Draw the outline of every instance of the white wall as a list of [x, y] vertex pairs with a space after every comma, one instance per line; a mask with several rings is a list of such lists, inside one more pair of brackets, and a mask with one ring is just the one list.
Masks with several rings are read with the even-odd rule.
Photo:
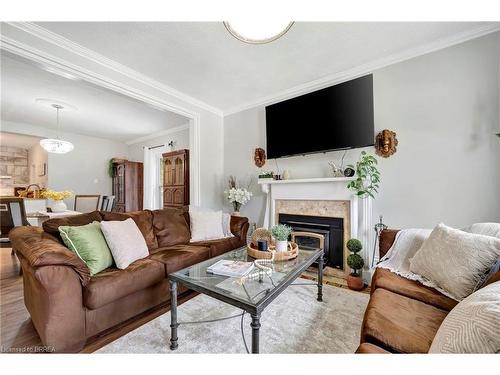
[[[48, 154], [48, 188], [58, 191], [63, 190], [70, 190], [77, 194], [93, 194], [110, 195], [112, 191], [111, 179], [108, 174], [108, 161], [114, 157], [125, 157], [128, 149], [124, 143], [106, 139], [61, 132], [60, 137], [74, 144], [75, 149], [66, 154]], [[15, 123], [2, 121], [2, 130], [15, 133], [44, 137], [55, 137], [53, 130], [28, 124]], [[68, 208], [73, 208], [74, 198], [66, 200]]]
[[[127, 156], [128, 160], [133, 161], [144, 162], [144, 158], [143, 147], [151, 147], [159, 145], [167, 145], [170, 141], [174, 141], [175, 146], [173, 150], [185, 149], [189, 149], [189, 129], [185, 128], [184, 130], [177, 131], [166, 135], [160, 136], [156, 138], [145, 141], [132, 144], [127, 146]], [[167, 150], [171, 149], [167, 146]]]
[[[500, 221], [500, 139], [494, 135], [500, 128], [499, 84], [500, 34], [498, 33], [426, 55], [373, 72], [374, 80], [375, 131], [387, 128], [396, 132], [399, 142], [397, 154], [379, 161], [383, 184], [374, 204], [375, 220], [382, 213], [386, 223], [393, 227], [431, 227], [441, 221], [457, 227], [480, 221]], [[259, 107], [224, 117], [224, 175], [234, 174], [239, 177], [257, 176], [258, 169], [253, 162], [253, 150], [257, 147], [265, 147], [265, 107]], [[332, 160], [339, 161], [343, 152], [278, 159], [280, 170], [291, 169], [292, 178], [328, 176], [330, 171], [327, 161]], [[253, 186], [254, 198], [241, 213], [262, 224], [265, 201], [255, 182]], [[360, 149], [349, 151], [344, 164], [354, 161], [359, 155]], [[269, 160], [263, 169], [276, 170], [275, 160]], [[301, 129], [294, 129], [299, 138]], [[374, 148], [367, 149], [374, 153]]]
[[[151, 104], [158, 106], [164, 103], [175, 107], [183, 115], [194, 114], [199, 118], [200, 126], [200, 204], [207, 207], [220, 207], [223, 199], [222, 191], [224, 171], [223, 172], [224, 158], [223, 147], [224, 143], [223, 126], [223, 118], [217, 111], [193, 100], [185, 100], [182, 96], [170, 94], [159, 85], [151, 85], [140, 78], [110, 66], [92, 57], [87, 57], [77, 50], [73, 51], [58, 43], [49, 41], [32, 33], [27, 32], [8, 24], [2, 24], [2, 35], [23, 45], [22, 51], [36, 50], [36, 57], [46, 64], [50, 61], [57, 61], [75, 75], [119, 91], [127, 95], [133, 96], [139, 99], [149, 100]], [[82, 77], [80, 72], [85, 72]]]

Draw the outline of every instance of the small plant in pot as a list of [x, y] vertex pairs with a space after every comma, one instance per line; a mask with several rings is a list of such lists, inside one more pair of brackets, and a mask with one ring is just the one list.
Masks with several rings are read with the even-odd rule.
[[288, 249], [288, 238], [292, 232], [292, 228], [286, 225], [282, 224], [278, 224], [274, 226], [273, 226], [271, 230], [273, 236], [275, 240], [275, 245], [277, 253], [278, 252], [286, 252]]
[[361, 242], [357, 239], [350, 239], [347, 243], [347, 248], [352, 253], [348, 256], [347, 261], [348, 266], [354, 271], [349, 275], [347, 279], [347, 283], [349, 288], [355, 290], [362, 290], [364, 287], [364, 283], [362, 278], [359, 272], [364, 266], [364, 261], [362, 257], [357, 253], [362, 250], [362, 246]]

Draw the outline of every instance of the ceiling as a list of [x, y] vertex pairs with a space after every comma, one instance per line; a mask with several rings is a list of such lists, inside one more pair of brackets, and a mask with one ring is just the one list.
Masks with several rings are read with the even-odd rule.
[[171, 128], [186, 124], [188, 119], [174, 113], [154, 108], [142, 102], [81, 80], [70, 79], [48, 71], [36, 64], [2, 50], [1, 55], [1, 121], [9, 121], [56, 129], [56, 111], [49, 106], [43, 106], [36, 102], [36, 98], [45, 98], [69, 104], [78, 109], [71, 111], [61, 111], [61, 130], [74, 133], [117, 140], [123, 142], [129, 142], [142, 137], [161, 132]]
[[427, 52], [444, 41], [459, 40], [483, 27], [500, 25], [496, 23], [466, 22], [387, 22], [383, 23], [367, 22], [296, 22], [285, 36], [274, 42], [262, 45], [249, 45], [236, 40], [226, 30], [221, 22], [151, 22], [43, 22], [36, 24], [78, 44], [137, 71], [161, 83], [225, 112], [268, 98], [301, 85], [394, 56], [406, 55], [411, 51], [418, 51], [413, 55]]
[[17, 134], [10, 133], [6, 132], [0, 132], [0, 145], [4, 146], [13, 147], [17, 147], [25, 149], [29, 149], [36, 144], [38, 144], [41, 138], [32, 136]]

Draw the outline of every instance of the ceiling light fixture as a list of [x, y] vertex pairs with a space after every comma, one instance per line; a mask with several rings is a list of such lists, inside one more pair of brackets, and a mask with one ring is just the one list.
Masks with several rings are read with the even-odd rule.
[[74, 149], [74, 145], [70, 142], [62, 140], [59, 137], [60, 132], [59, 115], [60, 110], [65, 108], [59, 104], [52, 104], [52, 107], [56, 109], [57, 132], [57, 136], [54, 140], [49, 138], [40, 140], [40, 144], [46, 151], [50, 153], [63, 154], [70, 152]]
[[224, 21], [223, 23], [229, 33], [237, 39], [245, 43], [254, 44], [265, 44], [276, 40], [284, 35], [292, 26], [294, 22], [284, 21], [286, 22], [280, 21], [269, 22], [263, 21], [256, 22], [248, 21], [238, 21], [232, 22]]

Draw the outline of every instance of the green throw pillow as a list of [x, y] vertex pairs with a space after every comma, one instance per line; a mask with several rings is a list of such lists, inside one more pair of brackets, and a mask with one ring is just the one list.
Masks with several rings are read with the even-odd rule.
[[100, 228], [100, 223], [96, 221], [92, 223], [81, 226], [60, 226], [59, 231], [63, 240], [67, 247], [75, 253], [85, 262], [89, 269], [92, 276], [103, 270], [109, 267], [113, 264], [113, 259], [109, 248]]

